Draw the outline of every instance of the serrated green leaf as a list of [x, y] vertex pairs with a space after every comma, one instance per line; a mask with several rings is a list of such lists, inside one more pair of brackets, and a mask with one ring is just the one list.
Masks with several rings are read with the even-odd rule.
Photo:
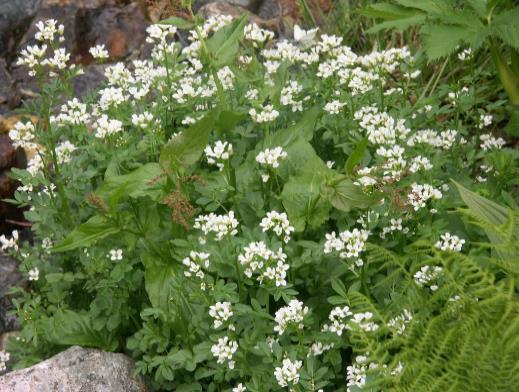
[[96, 241], [117, 233], [121, 230], [105, 218], [106, 217], [96, 215], [88, 220], [88, 221], [78, 226], [64, 239], [56, 244], [53, 248], [53, 252], [63, 252], [75, 249], [89, 246]]
[[435, 60], [449, 55], [454, 52], [459, 45], [470, 37], [471, 32], [464, 27], [447, 25], [429, 25], [427, 26], [423, 26], [421, 30], [423, 37], [423, 41], [426, 53], [429, 60]]
[[491, 28], [495, 35], [501, 39], [502, 41], [516, 49], [519, 49], [519, 6], [511, 10], [506, 10], [501, 13], [495, 17], [492, 21]]
[[191, 29], [194, 25], [193, 23], [185, 19], [173, 16], [170, 17], [165, 19], [158, 22], [157, 24], [162, 25], [171, 25], [175, 26], [180, 29], [184, 30]]

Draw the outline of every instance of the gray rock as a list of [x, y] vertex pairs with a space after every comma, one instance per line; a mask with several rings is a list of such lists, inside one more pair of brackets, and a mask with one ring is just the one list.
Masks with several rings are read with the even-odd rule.
[[269, 19], [276, 18], [281, 16], [282, 8], [281, 10], [280, 2], [277, 0], [265, 0], [261, 5], [259, 8], [258, 12], [258, 16], [264, 19]]
[[0, 0], [0, 57], [5, 57], [9, 60], [13, 55], [16, 50], [19, 41], [29, 26], [32, 19], [36, 13], [40, 5], [41, 0]]
[[[258, 8], [260, 6], [261, 0], [216, 0], [216, 2], [224, 2], [229, 4], [229, 5], [242, 7], [250, 11], [255, 12]], [[197, 11], [205, 5], [209, 3], [214, 2], [214, 0], [195, 0], [193, 6], [193, 10]]]
[[19, 103], [19, 99], [14, 79], [11, 74], [7, 69], [7, 65], [4, 59], [0, 57], [0, 114], [7, 113], [11, 108], [15, 107]]
[[[17, 329], [17, 319], [13, 316], [8, 316], [7, 313], [12, 307], [12, 303], [7, 293], [10, 288], [16, 286], [20, 286], [24, 284], [24, 279], [18, 269], [18, 262], [11, 257], [0, 255], [0, 334], [7, 331], [11, 331]], [[2, 205], [0, 205], [0, 216], [4, 218], [2, 209]], [[2, 182], [0, 177], [0, 187]], [[1, 388], [0, 391], [4, 391]]]
[[0, 378], [0, 391], [19, 392], [144, 392], [149, 391], [143, 381], [134, 375], [134, 363], [124, 355], [104, 352], [92, 349], [85, 349], [75, 346], [30, 368], [10, 372]]

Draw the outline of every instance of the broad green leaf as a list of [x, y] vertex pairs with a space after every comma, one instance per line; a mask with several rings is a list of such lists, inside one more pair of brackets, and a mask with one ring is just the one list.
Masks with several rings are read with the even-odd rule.
[[504, 129], [506, 133], [507, 133], [512, 136], [519, 137], [519, 109], [513, 109], [512, 107], [510, 115], [510, 119]]
[[150, 182], [157, 179], [161, 174], [161, 170], [158, 163], [148, 163], [125, 175], [108, 177], [102, 185], [95, 192], [96, 195], [107, 201], [114, 208], [120, 199], [124, 197], [138, 198], [138, 197], [155, 195], [161, 191], [154, 188]]
[[173, 266], [169, 265], [147, 265], [145, 273], [145, 288], [149, 299], [153, 307], [168, 312], [170, 308], [170, 299], [172, 296], [172, 289], [175, 273]]
[[368, 139], [364, 138], [357, 144], [354, 151], [350, 155], [345, 163], [344, 169], [347, 174], [352, 174], [354, 169], [362, 160], [364, 156], [368, 143]]
[[292, 140], [290, 144], [284, 147], [287, 152], [287, 157], [286, 161], [281, 163], [278, 173], [284, 180], [288, 180], [289, 177], [295, 175], [299, 175], [304, 172], [310, 173], [311, 174], [318, 171], [323, 172], [328, 172], [329, 170], [324, 161], [318, 156], [310, 143], [301, 138]]
[[104, 217], [96, 215], [88, 220], [88, 221], [78, 226], [64, 239], [56, 244], [53, 248], [53, 252], [62, 252], [89, 246], [95, 242], [108, 236], [118, 233], [121, 229], [117, 227], [111, 222]]
[[393, 4], [387, 3], [376, 3], [355, 12], [365, 16], [366, 16], [388, 20], [404, 19], [421, 13], [421, 11]]
[[282, 202], [289, 217], [290, 222], [294, 227], [296, 231], [303, 231], [306, 227], [315, 228], [325, 222], [329, 217], [329, 203], [321, 197], [320, 192], [321, 183], [325, 180], [325, 173], [317, 171], [313, 173], [305, 172], [298, 176], [292, 176], [284, 187], [281, 196]]
[[227, 131], [235, 127], [239, 123], [244, 120], [248, 118], [248, 114], [245, 112], [237, 112], [226, 110], [222, 110], [219, 114], [215, 122], [215, 129], [221, 131]]
[[459, 45], [464, 41], [470, 38], [471, 31], [466, 28], [461, 26], [441, 25], [430, 25], [422, 27], [421, 31], [423, 35], [423, 41], [426, 53], [429, 60], [435, 60], [449, 55], [454, 52]]
[[420, 1], [412, 0], [396, 0], [396, 3], [400, 4], [400, 5], [414, 9], [418, 9], [423, 11], [429, 14], [443, 14], [451, 12], [453, 9], [449, 2], [442, 0], [418, 0]]
[[466, 0], [467, 3], [476, 14], [482, 19], [486, 17], [487, 11], [487, 1], [485, 0]]
[[353, 208], [366, 208], [380, 201], [382, 195], [375, 193], [369, 196], [362, 191], [362, 188], [354, 184], [352, 180], [348, 179], [344, 179], [331, 186], [323, 184], [322, 191], [323, 196], [330, 202], [332, 206], [339, 210], [346, 212], [350, 211]]
[[511, 46], [516, 49], [519, 49], [519, 6], [511, 10], [505, 10], [493, 19], [491, 26], [493, 32], [497, 36], [507, 44]]
[[215, 119], [218, 113], [216, 109], [207, 114], [199, 121], [188, 128], [175, 137], [165, 145], [161, 152], [160, 159], [160, 165], [162, 169], [169, 173], [173, 170], [192, 165], [198, 161], [202, 154], [204, 149], [208, 143], [210, 133], [214, 126]]
[[158, 22], [157, 24], [164, 25], [173, 25], [180, 29], [185, 30], [190, 29], [194, 26], [193, 23], [185, 19], [173, 16], [168, 18], [167, 18]]
[[289, 127], [274, 133], [270, 138], [267, 144], [271, 147], [281, 146], [282, 147], [286, 147], [298, 139], [308, 141], [312, 140], [314, 132], [316, 127], [319, 114], [320, 114], [321, 108], [317, 107], [313, 107], [305, 112], [299, 121], [295, 124]]
[[413, 16], [407, 17], [399, 19], [389, 20], [378, 24], [367, 30], [368, 33], [376, 33], [382, 30], [391, 29], [395, 29], [399, 31], [402, 31], [412, 26], [419, 25], [423, 24], [426, 20], [426, 15], [415, 15]]
[[41, 329], [45, 334], [45, 338], [51, 343], [58, 345], [78, 345], [86, 347], [94, 347], [109, 351], [115, 351], [118, 346], [118, 342], [111, 335], [104, 332], [100, 332], [95, 330], [92, 325], [92, 317], [87, 314], [80, 314], [70, 310], [59, 310], [55, 315], [47, 319], [42, 320], [44, 324]]
[[217, 31], [206, 43], [206, 47], [208, 48], [211, 58], [212, 65], [216, 68], [220, 68], [233, 62], [239, 50], [239, 43], [244, 33], [244, 28], [248, 20], [248, 14], [243, 15], [243, 16]]

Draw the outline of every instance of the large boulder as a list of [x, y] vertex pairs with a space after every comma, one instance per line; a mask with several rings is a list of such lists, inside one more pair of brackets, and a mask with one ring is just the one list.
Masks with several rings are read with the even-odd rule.
[[11, 372], [0, 377], [0, 391], [20, 392], [144, 392], [149, 390], [140, 378], [134, 375], [135, 370], [133, 362], [126, 355], [110, 353], [92, 349], [86, 349], [75, 346], [38, 364], [28, 368]]
[[[17, 319], [13, 316], [8, 316], [8, 311], [12, 309], [12, 304], [10, 296], [6, 293], [13, 287], [18, 286], [23, 286], [25, 282], [22, 275], [18, 269], [18, 262], [14, 259], [5, 255], [0, 255], [0, 334], [7, 331], [11, 331], [17, 329]], [[1, 185], [1, 176], [0, 178], [0, 187]], [[1, 212], [1, 204], [0, 206], [0, 214]], [[4, 392], [1, 388], [0, 391]]]

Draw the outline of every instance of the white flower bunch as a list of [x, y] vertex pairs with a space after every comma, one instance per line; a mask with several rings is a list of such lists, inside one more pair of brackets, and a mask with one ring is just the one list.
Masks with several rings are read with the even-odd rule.
[[231, 90], [233, 89], [235, 76], [231, 69], [227, 66], [224, 67], [217, 71], [217, 75], [218, 79], [221, 83], [224, 90]]
[[281, 105], [286, 106], [292, 106], [292, 112], [298, 112], [296, 111], [302, 112], [303, 108], [303, 100], [296, 100], [295, 97], [303, 91], [303, 86], [295, 80], [291, 80], [293, 81], [288, 82], [286, 86], [281, 90], [280, 101]]
[[64, 35], [64, 25], [60, 24], [58, 25], [57, 21], [53, 19], [49, 19], [44, 21], [40, 21], [36, 23], [36, 27], [38, 31], [35, 35], [35, 39], [41, 42], [46, 41], [51, 43], [55, 41], [55, 37], [57, 36], [59, 41], [62, 42], [64, 41], [63, 33]]
[[37, 154], [27, 162], [27, 170], [29, 174], [34, 177], [43, 170], [44, 166], [44, 163], [40, 154]]
[[269, 105], [262, 106], [258, 112], [255, 108], [250, 108], [249, 113], [253, 120], [258, 123], [262, 123], [271, 122], [275, 120], [279, 115], [279, 111], [275, 110], [273, 105], [267, 104]]
[[491, 125], [493, 121], [493, 116], [489, 114], [481, 114], [479, 118], [479, 122], [478, 127], [479, 129], [483, 129], [483, 128]]
[[[355, 258], [359, 258], [360, 253], [364, 251], [366, 242], [369, 236], [369, 231], [362, 229], [360, 230], [355, 228], [351, 231], [347, 230], [339, 233], [339, 237], [338, 238], [335, 232], [325, 234], [326, 240], [324, 246], [324, 253], [328, 254], [334, 251], [338, 251], [340, 259]], [[359, 266], [362, 266], [362, 260], [358, 259], [355, 263]]]
[[256, 23], [251, 23], [246, 25], [244, 31], [244, 39], [252, 41], [254, 47], [258, 48], [257, 47], [274, 38], [274, 34], [272, 31], [263, 29], [259, 27]]
[[485, 151], [487, 151], [494, 148], [499, 150], [500, 149], [506, 144], [506, 141], [502, 138], [501, 137], [497, 138], [490, 134], [481, 134], [480, 137], [480, 143], [481, 141], [480, 147]]
[[211, 348], [212, 355], [217, 358], [217, 363], [220, 364], [227, 362], [229, 369], [234, 369], [235, 365], [235, 361], [233, 359], [233, 354], [237, 351], [238, 347], [238, 342], [228, 339], [230, 338], [226, 336], [218, 339], [218, 343], [214, 344]]
[[324, 324], [322, 330], [324, 332], [329, 332], [337, 334], [338, 336], [342, 336], [343, 331], [348, 328], [347, 324], [349, 319], [353, 314], [348, 306], [341, 307], [336, 307], [332, 309], [329, 315], [330, 324]]
[[231, 302], [218, 302], [214, 305], [210, 306], [209, 311], [209, 315], [214, 319], [213, 323], [215, 330], [221, 326], [226, 322], [234, 315], [231, 309]]
[[455, 235], [451, 235], [448, 231], [440, 236], [440, 240], [436, 242], [435, 247], [443, 251], [449, 250], [456, 252], [461, 252], [462, 248], [466, 241]]
[[35, 267], [30, 270], [29, 269], [28, 276], [29, 281], [38, 281], [39, 277], [39, 272], [38, 268]]
[[232, 392], [246, 392], [247, 389], [246, 388], [242, 383], [239, 383], [237, 386], [232, 389]]
[[93, 47], [92, 46], [89, 50], [90, 55], [91, 54], [94, 59], [98, 59], [100, 60], [109, 58], [109, 53], [106, 49], [104, 45], [97, 45]]
[[443, 268], [438, 266], [433, 266], [425, 265], [418, 271], [414, 275], [414, 279], [417, 284], [422, 287], [429, 287], [433, 291], [438, 290], [439, 286], [435, 282], [441, 275], [443, 271]]
[[12, 237], [8, 239], [3, 233], [0, 237], [0, 249], [1, 251], [5, 251], [11, 249], [17, 251], [18, 249], [19, 234], [17, 230], [13, 230], [11, 236]]
[[321, 355], [325, 352], [328, 351], [334, 347], [334, 343], [326, 344], [321, 343], [323, 342], [314, 342], [311, 346], [308, 353], [307, 357], [313, 356], [317, 356]]
[[[66, 52], [65, 48], [59, 48], [54, 50], [54, 55], [50, 58], [44, 59], [41, 64], [44, 66], [48, 66], [52, 69], [55, 68], [59, 70], [63, 70], [63, 69], [67, 68], [67, 63], [70, 59], [70, 54]], [[50, 76], [54, 76], [55, 74], [54, 72], [50, 72]]]
[[206, 236], [210, 233], [214, 233], [217, 241], [222, 240], [226, 235], [235, 236], [238, 232], [237, 228], [240, 223], [235, 219], [233, 211], [229, 211], [228, 214], [221, 215], [217, 215], [213, 213], [206, 215], [202, 215], [197, 217], [193, 226], [193, 228], [201, 230]]
[[9, 137], [13, 142], [13, 147], [19, 147], [29, 149], [34, 149], [38, 146], [34, 143], [35, 137], [35, 128], [33, 123], [29, 121], [25, 122], [20, 121], [15, 124], [14, 128], [9, 131]]
[[123, 125], [121, 121], [113, 119], [109, 119], [108, 116], [103, 114], [100, 118], [99, 117], [94, 125], [96, 131], [95, 136], [98, 138], [103, 139], [109, 136], [122, 132], [123, 129], [122, 126]]
[[185, 271], [184, 274], [186, 277], [190, 277], [194, 275], [200, 279], [204, 279], [205, 275], [202, 269], [203, 268], [207, 269], [210, 264], [210, 259], [209, 261], [210, 253], [191, 251], [188, 257], [185, 257], [182, 262], [187, 268], [188, 266], [188, 271]]
[[300, 374], [300, 370], [302, 367], [302, 361], [292, 361], [286, 357], [282, 362], [282, 367], [275, 367], [274, 375], [278, 383], [282, 387], [286, 387], [290, 385], [295, 385], [299, 383]]
[[422, 184], [413, 183], [411, 191], [408, 195], [408, 203], [412, 206], [415, 211], [425, 207], [428, 200], [437, 200], [441, 199], [443, 195], [439, 190], [434, 188], [432, 185], [426, 184], [420, 185]]
[[175, 35], [177, 31], [176, 27], [172, 25], [158, 24], [151, 24], [146, 30], [149, 36], [146, 38], [146, 42], [154, 44], [156, 46], [160, 46], [166, 44], [168, 38]]
[[207, 158], [208, 164], [212, 165], [216, 165], [221, 172], [225, 166], [225, 162], [229, 160], [233, 152], [233, 148], [232, 144], [218, 140], [212, 148], [209, 144], [204, 151]]
[[426, 171], [430, 170], [434, 167], [433, 166], [429, 160], [429, 159], [420, 155], [413, 158], [410, 165], [409, 170], [411, 173], [415, 173], [421, 171]]
[[35, 76], [37, 67], [41, 66], [42, 62], [47, 50], [47, 45], [38, 46], [37, 44], [33, 46], [28, 46], [20, 52], [20, 56], [17, 61], [15, 65], [21, 66], [25, 66], [30, 69], [28, 72], [29, 76]]
[[262, 241], [258, 242], [253, 242], [244, 248], [244, 252], [238, 256], [238, 260], [245, 268], [244, 272], [247, 277], [251, 279], [254, 274], [258, 275], [257, 280], [261, 285], [264, 280], [270, 281], [274, 281], [276, 286], [286, 286], [286, 273], [290, 267], [286, 262], [287, 255], [285, 254], [280, 247], [277, 252], [268, 249], [266, 244]]
[[145, 130], [149, 128], [155, 123], [155, 119], [152, 113], [151, 113], [147, 111], [142, 112], [144, 113], [138, 114], [132, 114], [132, 123], [133, 125], [142, 129]]
[[402, 314], [399, 315], [393, 318], [388, 321], [388, 326], [393, 329], [394, 329], [397, 335], [401, 335], [405, 332], [407, 324], [408, 324], [412, 321], [413, 317], [410, 311], [406, 309], [404, 309]]
[[279, 237], [283, 236], [283, 240], [286, 244], [289, 242], [291, 233], [294, 232], [294, 227], [291, 226], [286, 213], [280, 213], [275, 211], [271, 211], [261, 220], [260, 226], [264, 232], [271, 230]]
[[350, 387], [362, 388], [365, 386], [367, 379], [367, 372], [368, 368], [366, 367], [367, 357], [358, 355], [355, 360], [355, 363], [347, 367], [347, 391], [350, 392]]
[[76, 98], [74, 98], [61, 106], [61, 112], [56, 116], [51, 116], [50, 121], [55, 124], [59, 127], [67, 125], [86, 125], [90, 119], [90, 115], [87, 111], [87, 105], [81, 102]]
[[111, 249], [107, 255], [108, 258], [112, 261], [121, 261], [123, 258], [123, 250], [121, 249]]
[[10, 353], [3, 350], [0, 350], [0, 372], [2, 372], [6, 370], [6, 364], [10, 359]]
[[330, 114], [335, 114], [333, 115], [339, 114], [340, 110], [347, 104], [345, 103], [343, 103], [337, 100], [335, 100], [325, 104], [324, 109], [324, 110]]
[[277, 325], [274, 327], [274, 331], [281, 335], [285, 332], [286, 329], [292, 326], [298, 329], [303, 329], [304, 325], [303, 324], [304, 317], [308, 314], [310, 308], [304, 306], [303, 302], [294, 299], [289, 302], [288, 305], [277, 310], [275, 314], [275, 320]]
[[74, 145], [68, 141], [64, 141], [62, 142], [56, 146], [55, 150], [58, 163], [61, 164], [68, 163], [72, 158], [72, 153], [77, 149], [75, 145]]
[[282, 147], [276, 147], [272, 149], [268, 148], [260, 152], [256, 157], [256, 161], [261, 165], [267, 166], [275, 169], [279, 167], [280, 163], [279, 160], [285, 160], [288, 155], [286, 151], [284, 151]]
[[371, 320], [373, 317], [373, 313], [369, 312], [365, 312], [361, 313], [354, 313], [351, 320], [352, 324], [367, 332], [371, 332], [376, 331], [379, 327], [379, 325], [372, 321]]

